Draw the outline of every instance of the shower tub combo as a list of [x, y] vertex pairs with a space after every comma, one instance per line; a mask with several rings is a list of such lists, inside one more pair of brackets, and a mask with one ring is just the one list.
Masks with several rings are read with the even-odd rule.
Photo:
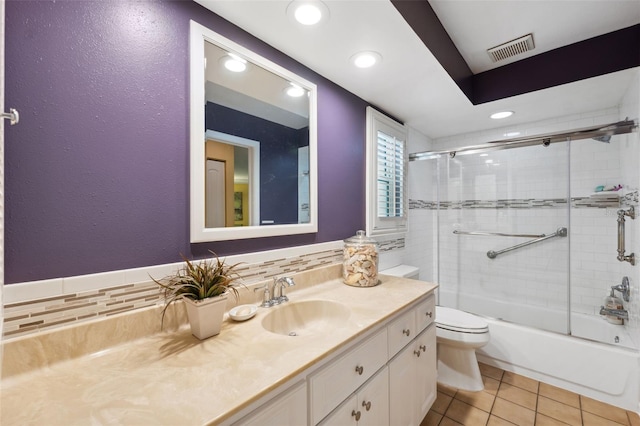
[[[609, 324], [599, 313], [603, 299], [612, 284], [628, 275], [632, 283], [640, 281], [640, 277], [624, 247], [624, 230], [618, 229], [618, 247], [615, 236], [616, 226], [614, 213], [623, 208], [625, 212], [638, 207], [636, 162], [626, 160], [640, 157], [635, 121], [626, 121], [554, 135], [488, 143], [447, 150], [410, 154], [410, 160], [428, 165], [410, 167], [426, 193], [419, 196], [437, 202], [414, 202], [412, 207], [433, 210], [433, 228], [438, 238], [432, 238], [434, 259], [420, 266], [428, 272], [434, 264], [433, 279], [439, 283], [438, 304], [481, 315], [489, 322], [490, 342], [476, 352], [480, 361], [632, 411], [640, 412], [640, 355], [629, 326]], [[593, 189], [602, 184], [611, 185], [626, 182], [624, 193], [596, 194]], [[631, 248], [637, 248], [637, 223], [631, 223]], [[625, 303], [623, 313], [632, 306], [640, 295], [632, 294], [631, 304]], [[430, 178], [435, 185], [423, 185]]]

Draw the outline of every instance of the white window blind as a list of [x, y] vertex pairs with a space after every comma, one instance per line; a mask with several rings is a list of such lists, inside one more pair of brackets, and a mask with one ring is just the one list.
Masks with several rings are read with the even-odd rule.
[[367, 183], [366, 200], [367, 210], [366, 223], [367, 235], [374, 237], [405, 233], [407, 229], [407, 184], [405, 175], [407, 171], [407, 157], [406, 152], [407, 131], [403, 125], [368, 106], [367, 111], [366, 179]]
[[378, 131], [377, 136], [377, 213], [378, 217], [404, 217], [404, 152], [405, 142], [380, 131]]

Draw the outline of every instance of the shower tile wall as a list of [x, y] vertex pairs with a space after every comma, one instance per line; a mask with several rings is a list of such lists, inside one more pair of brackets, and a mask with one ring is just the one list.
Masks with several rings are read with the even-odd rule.
[[[421, 267], [422, 277], [441, 283], [441, 301], [449, 297], [451, 303], [464, 303], [466, 296], [475, 295], [493, 303], [491, 316], [511, 315], [520, 323], [518, 306], [536, 306], [549, 312], [535, 326], [567, 332], [566, 298], [570, 297], [572, 312], [596, 315], [610, 286], [619, 283], [624, 275], [630, 276], [633, 293], [638, 294], [638, 267], [616, 261], [617, 235], [617, 205], [610, 203], [592, 203], [589, 198], [596, 186], [623, 184], [629, 195], [622, 205], [637, 205], [639, 144], [637, 133], [617, 136], [608, 144], [592, 141], [553, 145], [547, 148], [531, 147], [490, 153], [491, 157], [457, 158], [465, 163], [461, 181], [457, 160], [440, 160], [440, 176], [448, 176], [449, 182], [436, 189], [436, 160], [412, 162], [409, 168], [409, 234], [405, 243], [417, 253], [414, 263]], [[518, 128], [522, 136], [533, 135], [584, 127], [640, 116], [638, 83], [640, 73], [619, 107], [532, 123]], [[497, 250], [525, 240], [500, 237], [478, 237], [453, 235], [453, 229], [505, 232], [552, 233], [560, 226], [568, 226], [571, 239], [557, 238], [489, 260], [486, 255], [487, 250]], [[444, 149], [502, 139], [505, 133], [517, 129], [510, 127], [432, 140], [415, 137], [418, 143], [410, 146], [410, 152], [432, 149]], [[627, 251], [638, 251], [640, 220], [627, 220]], [[631, 317], [627, 327], [632, 329], [637, 344], [640, 307], [633, 299], [627, 307]], [[434, 206], [439, 197], [450, 202], [438, 217]], [[570, 219], [566, 206], [568, 191], [573, 199]], [[568, 180], [566, 162], [570, 155], [571, 187], [567, 188]], [[571, 275], [571, 295], [569, 296], [566, 284]], [[566, 269], [570, 249], [570, 270]]]

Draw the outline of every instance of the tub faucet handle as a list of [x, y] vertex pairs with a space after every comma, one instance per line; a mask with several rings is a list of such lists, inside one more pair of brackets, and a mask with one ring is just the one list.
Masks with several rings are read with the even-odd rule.
[[620, 285], [611, 286], [612, 292], [617, 291], [621, 293], [623, 297], [624, 301], [629, 302], [630, 298], [630, 289], [629, 280], [627, 276], [624, 276]]

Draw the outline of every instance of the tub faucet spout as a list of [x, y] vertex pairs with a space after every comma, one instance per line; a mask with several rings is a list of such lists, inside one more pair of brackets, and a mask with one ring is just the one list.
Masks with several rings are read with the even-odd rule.
[[623, 309], [616, 309], [606, 308], [602, 305], [599, 314], [602, 315], [608, 315], [615, 316], [615, 317], [623, 319], [628, 320], [628, 311]]

